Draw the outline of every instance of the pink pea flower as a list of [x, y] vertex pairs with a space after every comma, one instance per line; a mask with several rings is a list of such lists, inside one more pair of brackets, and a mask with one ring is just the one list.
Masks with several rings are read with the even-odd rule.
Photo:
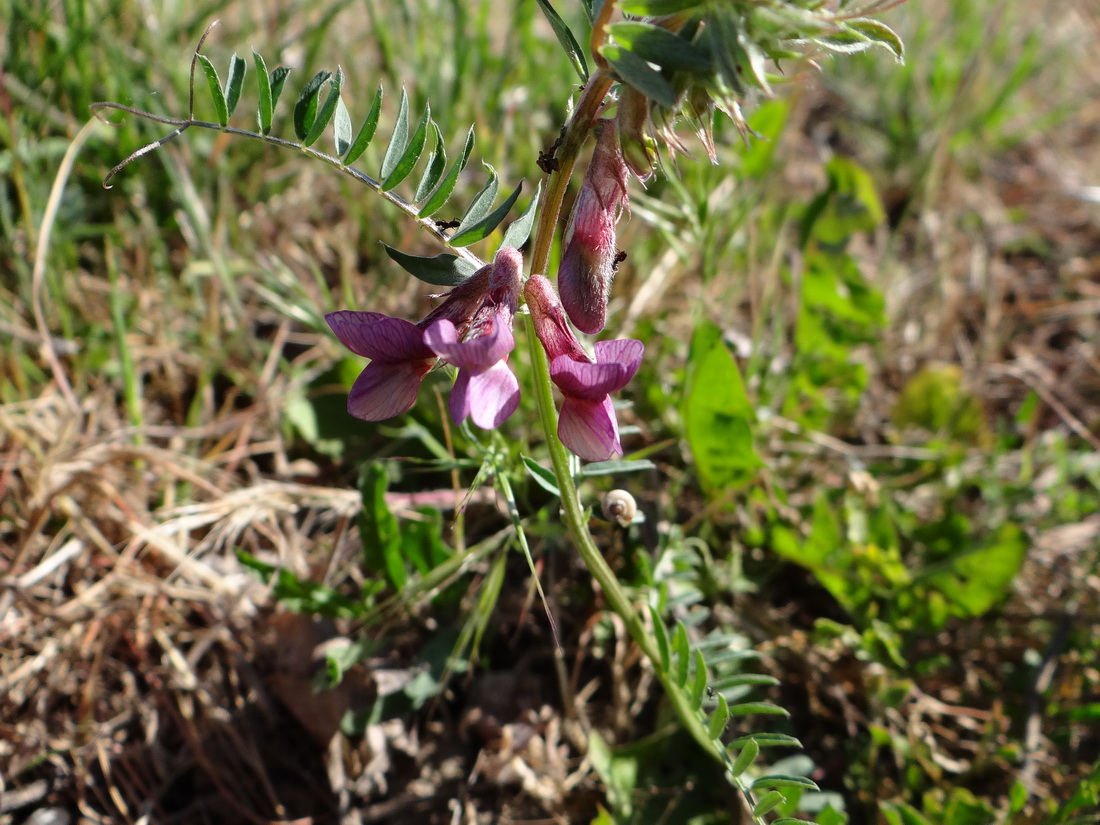
[[627, 167], [622, 156], [615, 121], [603, 120], [598, 128], [596, 147], [576, 199], [564, 239], [565, 245], [558, 271], [558, 284], [562, 302], [570, 319], [583, 333], [594, 334], [603, 329], [617, 252], [615, 227], [623, 209], [627, 206]]
[[423, 341], [423, 330], [409, 321], [372, 312], [343, 310], [325, 315], [326, 320], [336, 337], [354, 354], [372, 359], [354, 382], [348, 398], [348, 412], [355, 417], [368, 421], [379, 421], [404, 413], [413, 406], [421, 381], [435, 363], [436, 355]]
[[473, 319], [464, 341], [451, 319], [442, 318], [427, 326], [423, 341], [438, 355], [458, 368], [458, 374], [449, 399], [449, 408], [453, 419], [460, 424], [468, 415], [476, 425], [484, 429], [496, 428], [517, 409], [519, 402], [519, 385], [506, 360], [514, 345], [512, 326], [517, 305], [521, 274], [522, 257], [516, 249], [508, 247], [500, 250], [495, 257], [490, 275], [488, 296]]
[[644, 346], [639, 340], [625, 339], [598, 342], [595, 346], [595, 362], [583, 349], [568, 324], [562, 305], [548, 280], [544, 276], [534, 275], [526, 283], [525, 296], [531, 312], [537, 334], [550, 360], [550, 376], [564, 396], [559, 419], [558, 436], [569, 450], [585, 460], [600, 461], [622, 454], [618, 425], [610, 394], [623, 388], [635, 374], [641, 362]]

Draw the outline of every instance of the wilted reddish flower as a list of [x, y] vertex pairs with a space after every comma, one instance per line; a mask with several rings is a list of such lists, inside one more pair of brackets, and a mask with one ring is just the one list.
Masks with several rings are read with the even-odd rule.
[[594, 334], [603, 329], [617, 251], [615, 227], [621, 213], [627, 203], [627, 168], [621, 154], [615, 121], [603, 120], [597, 128], [597, 143], [575, 202], [564, 240], [565, 246], [558, 272], [558, 285], [564, 307], [574, 325], [585, 333]]
[[610, 395], [626, 385], [639, 368], [644, 348], [640, 341], [625, 339], [598, 342], [595, 346], [595, 362], [585, 351], [570, 328], [561, 303], [548, 280], [536, 274], [525, 283], [525, 294], [538, 336], [549, 358], [551, 378], [564, 395], [557, 435], [568, 449], [585, 460], [602, 461], [622, 453], [617, 421]]

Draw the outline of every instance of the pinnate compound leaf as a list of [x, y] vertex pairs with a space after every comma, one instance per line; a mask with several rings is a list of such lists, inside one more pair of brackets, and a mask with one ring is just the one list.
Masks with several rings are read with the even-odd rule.
[[383, 88], [379, 86], [367, 116], [362, 124], [343, 161], [345, 165], [349, 165], [359, 158], [369, 145], [375, 133], [380, 115], [383, 92]]
[[640, 16], [657, 16], [670, 14], [702, 5], [702, 0], [621, 0], [620, 7], [623, 12]]
[[273, 108], [271, 79], [268, 74], [265, 61], [259, 53], [253, 50], [253, 58], [258, 80], [259, 96], [257, 114], [258, 125], [261, 132], [266, 135], [270, 132], [272, 122]]
[[333, 121], [334, 144], [337, 157], [342, 157], [350, 149], [352, 137], [352, 126], [350, 115], [341, 96], [337, 101], [336, 109]]
[[731, 772], [735, 776], [739, 776], [752, 765], [759, 753], [759, 746], [754, 740], [749, 739], [743, 747], [734, 761]]
[[308, 147], [317, 141], [335, 115], [340, 98], [344, 77], [341, 67], [338, 66], [334, 76], [330, 79], [330, 87], [324, 103], [321, 107], [303, 140], [303, 145]]
[[408, 144], [408, 133], [409, 129], [408, 118], [408, 97], [406, 91], [403, 87], [400, 100], [398, 112], [391, 137], [383, 158], [380, 170], [380, 178], [384, 180], [388, 178], [400, 161]]
[[800, 788], [812, 791], [820, 791], [819, 786], [812, 780], [807, 777], [779, 774], [761, 776], [752, 783], [752, 789], [765, 788], [785, 787]]
[[719, 694], [718, 699], [718, 705], [711, 714], [708, 721], [708, 736], [713, 740], [719, 739], [724, 731], [727, 723], [730, 717], [730, 709], [724, 697]]
[[[519, 249], [525, 244], [529, 237], [534, 224], [537, 206], [541, 195], [541, 182], [536, 186], [536, 191], [524, 211], [516, 220], [511, 223], [505, 232], [501, 247], [511, 247]], [[590, 469], [591, 465], [587, 465], [585, 469]], [[616, 462], [629, 464], [631, 462]]]
[[231, 58], [229, 69], [224, 89], [224, 93], [227, 109], [227, 117], [231, 117], [239, 102], [246, 70], [245, 60], [234, 53]]
[[299, 140], [304, 141], [309, 134], [317, 115], [318, 100], [322, 86], [331, 76], [331, 72], [323, 70], [314, 75], [301, 91], [294, 108], [293, 118], [295, 133]]
[[438, 184], [446, 168], [447, 155], [441, 132], [438, 126], [433, 121], [431, 125], [433, 132], [434, 148], [428, 159], [424, 172], [414, 194], [413, 202], [417, 203], [423, 200]]
[[584, 51], [567, 25], [558, 14], [548, 0], [537, 0], [539, 7], [550, 24], [559, 42], [566, 52], [571, 63], [584, 83], [588, 78], [588, 70]]
[[461, 234], [487, 216], [491, 210], [499, 187], [499, 178], [494, 168], [490, 164], [485, 164], [490, 174], [489, 179], [473, 199], [462, 218], [460, 224], [455, 233], [457, 235]]
[[397, 163], [383, 181], [381, 187], [382, 191], [388, 191], [395, 187], [408, 176], [419, 159], [425, 145], [429, 126], [432, 122], [430, 112], [430, 107], [426, 106], [417, 128], [413, 134]]
[[649, 606], [652, 621], [654, 634], [657, 644], [662, 670], [668, 672], [670, 667], [671, 655], [669, 641], [667, 631], [661, 618], [656, 608], [652, 605]]
[[613, 24], [608, 29], [609, 36], [636, 55], [646, 60], [672, 70], [704, 71], [710, 69], [712, 64], [711, 57], [695, 46], [689, 41], [668, 30], [652, 24], [639, 21], [626, 21]]
[[446, 252], [433, 257], [414, 256], [391, 247], [383, 242], [383, 246], [390, 257], [403, 268], [420, 280], [435, 286], [453, 286], [470, 276], [478, 268], [466, 259]]
[[599, 50], [623, 81], [657, 102], [670, 108], [675, 107], [676, 95], [671, 83], [655, 70], [642, 58], [625, 48], [613, 43], [606, 43]]
[[210, 59], [205, 55], [199, 53], [198, 59], [208, 83], [209, 90], [214, 104], [219, 124], [224, 127], [228, 125], [228, 110], [220, 79], [217, 71]]
[[427, 217], [433, 214], [445, 204], [453, 192], [459, 176], [467, 164], [475, 142], [473, 126], [468, 132], [462, 153], [455, 160], [446, 176], [438, 185], [421, 208], [418, 214], [419, 218]]
[[753, 807], [753, 816], [760, 817], [770, 812], [785, 801], [784, 795], [776, 790], [771, 790], [759, 799]]

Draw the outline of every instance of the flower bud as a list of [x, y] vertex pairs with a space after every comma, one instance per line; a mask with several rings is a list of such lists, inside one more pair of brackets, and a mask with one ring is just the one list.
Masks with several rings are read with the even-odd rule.
[[617, 252], [615, 226], [623, 209], [627, 204], [627, 167], [623, 160], [614, 121], [604, 119], [599, 126], [596, 146], [576, 200], [565, 237], [565, 246], [558, 272], [558, 285], [562, 302], [570, 319], [577, 328], [588, 334], [598, 333], [605, 325], [607, 305]]

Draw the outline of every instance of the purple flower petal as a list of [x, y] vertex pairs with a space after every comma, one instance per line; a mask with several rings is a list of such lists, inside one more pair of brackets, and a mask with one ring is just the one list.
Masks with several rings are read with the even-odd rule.
[[456, 424], [460, 424], [470, 415], [471, 409], [470, 379], [472, 374], [466, 370], [459, 371], [449, 396], [448, 405], [452, 419]]
[[457, 339], [457, 331], [452, 323], [445, 319], [436, 322], [425, 332], [424, 339], [433, 352], [458, 367], [479, 370], [484, 370], [499, 362], [511, 352], [514, 347], [514, 338], [510, 325], [504, 323], [503, 312], [494, 313], [492, 324], [486, 327], [485, 335], [463, 342]]
[[[551, 363], [550, 374], [553, 381], [564, 394], [595, 401], [608, 394], [622, 389], [632, 378], [640, 363], [641, 342], [634, 342], [639, 347], [621, 348], [626, 351], [638, 349], [638, 357], [628, 359], [625, 363], [616, 361], [595, 363], [584, 361], [577, 361], [567, 356], [560, 356]], [[619, 347], [612, 351], [619, 351]]]
[[391, 362], [422, 360], [433, 357], [433, 353], [423, 342], [423, 331], [414, 324], [402, 319], [390, 317], [379, 313], [343, 310], [326, 315], [326, 320], [335, 335], [350, 351], [361, 356]]
[[566, 395], [559, 418], [558, 436], [567, 448], [582, 459], [590, 461], [604, 461], [622, 453], [617, 422], [611, 399], [605, 395], [602, 401], [594, 401]]
[[390, 362], [379, 360], [369, 363], [355, 381], [348, 397], [348, 412], [355, 417], [368, 421], [379, 421], [404, 413], [413, 406], [422, 379], [431, 368], [433, 360]]
[[602, 363], [618, 362], [628, 368], [632, 375], [639, 368], [644, 352], [644, 346], [642, 342], [634, 339], [614, 339], [616, 340], [600, 341], [596, 343], [594, 348], [597, 362]]
[[497, 427], [510, 417], [519, 406], [520, 392], [518, 381], [505, 361], [499, 361], [490, 368], [481, 372], [471, 373], [468, 386], [470, 414], [473, 422], [482, 429], [492, 429]]

